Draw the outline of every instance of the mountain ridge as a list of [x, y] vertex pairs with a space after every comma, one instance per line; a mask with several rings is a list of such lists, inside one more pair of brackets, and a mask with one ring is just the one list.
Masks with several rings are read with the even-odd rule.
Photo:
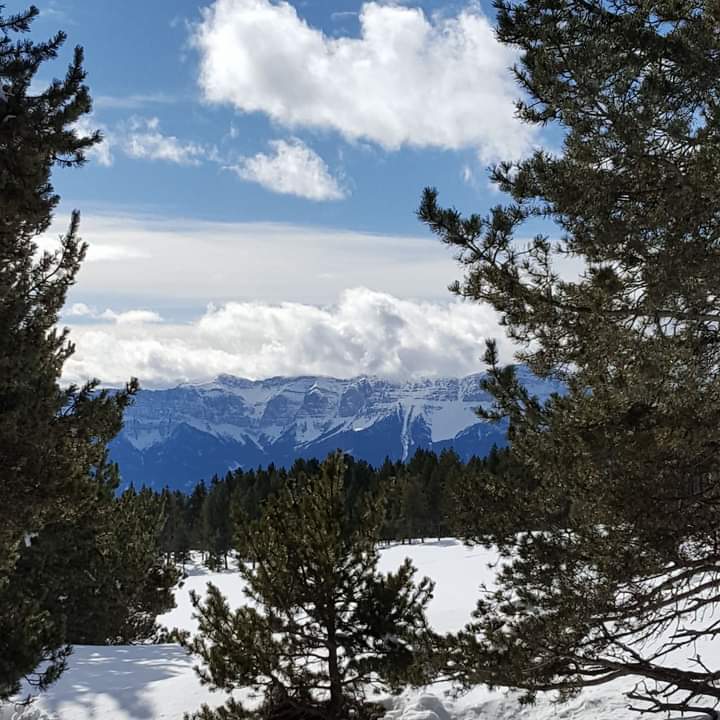
[[[204, 383], [184, 383], [172, 388], [140, 391], [133, 406], [126, 411], [124, 429], [110, 445], [112, 459], [119, 462], [123, 485], [190, 489], [196, 482], [238, 467], [246, 468], [272, 464], [288, 466], [299, 457], [322, 457], [338, 448], [376, 465], [386, 458], [406, 460], [419, 448], [438, 451], [452, 447], [463, 459], [487, 453], [493, 444], [505, 444], [505, 425], [481, 420], [474, 411], [477, 407], [490, 405], [491, 399], [481, 386], [484, 373], [476, 373], [459, 378], [445, 377], [394, 381], [369, 374], [345, 379], [314, 375], [280, 376], [255, 380], [224, 374]], [[558, 389], [556, 384], [536, 378], [525, 368], [519, 367], [520, 378], [541, 398]]]

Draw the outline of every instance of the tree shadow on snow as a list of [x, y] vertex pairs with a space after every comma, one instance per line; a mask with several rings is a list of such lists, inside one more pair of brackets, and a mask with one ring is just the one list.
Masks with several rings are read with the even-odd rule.
[[180, 675], [192, 676], [192, 658], [178, 645], [165, 644], [161, 645], [115, 646], [76, 646], [70, 659], [68, 668], [57, 683], [42, 695], [42, 707], [58, 717], [74, 716], [67, 706], [80, 706], [88, 717], [103, 720], [107, 717], [108, 704], [133, 720], [149, 720], [157, 716], [158, 709], [149, 699], [147, 690], [150, 683], [168, 679]]

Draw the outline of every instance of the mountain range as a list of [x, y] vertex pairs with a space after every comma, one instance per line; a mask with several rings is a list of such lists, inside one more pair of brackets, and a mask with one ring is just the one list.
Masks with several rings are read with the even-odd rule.
[[[170, 389], [139, 391], [134, 404], [126, 411], [124, 429], [110, 445], [112, 459], [119, 463], [123, 487], [129, 485], [190, 490], [200, 480], [240, 467], [245, 468], [271, 464], [289, 467], [297, 457], [323, 457], [338, 448], [378, 466], [385, 458], [406, 460], [420, 447], [438, 452], [451, 447], [464, 459], [487, 454], [493, 444], [502, 445], [507, 441], [505, 425], [481, 420], [474, 411], [492, 401], [481, 385], [482, 373], [460, 378], [439, 378], [399, 382], [368, 376], [345, 379], [307, 376], [297, 377], [276, 377], [256, 381], [225, 375], [203, 384], [183, 384]], [[540, 398], [546, 397], [559, 387], [536, 378], [524, 368], [518, 369], [522, 380]]]

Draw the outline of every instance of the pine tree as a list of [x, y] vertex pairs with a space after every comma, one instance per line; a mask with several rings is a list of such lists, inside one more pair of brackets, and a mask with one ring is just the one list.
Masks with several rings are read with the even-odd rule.
[[[501, 368], [494, 344], [487, 349], [491, 375], [486, 387], [496, 399], [496, 416], [508, 417], [512, 456], [538, 484], [540, 531], [502, 538], [511, 560], [500, 574], [497, 592], [479, 604], [477, 622], [458, 638], [456, 661], [466, 670], [466, 679], [526, 688], [530, 697], [539, 690], [554, 689], [567, 693], [629, 674], [641, 680], [630, 696], [635, 706], [653, 711], [690, 710], [717, 717], [719, 668], [692, 648], [715, 637], [715, 624], [698, 627], [694, 618], [717, 611], [720, 578], [718, 438], [720, 423], [720, 172], [720, 46], [718, 5], [697, 1], [496, 0], [499, 39], [521, 52], [515, 74], [526, 96], [518, 105], [520, 117], [533, 124], [556, 124], [564, 134], [559, 154], [539, 149], [522, 162], [498, 164], [491, 177], [508, 199], [485, 215], [463, 216], [453, 208], [440, 208], [436, 190], [426, 189], [418, 215], [458, 253], [467, 275], [453, 287], [461, 295], [488, 303], [501, 314], [509, 337], [521, 345], [518, 357], [538, 375], [564, 380], [567, 392], [541, 405], [524, 389], [512, 367]], [[569, 257], [580, 258], [585, 270], [575, 279], [560, 278], [557, 262]], [[695, 668], [677, 667], [669, 653], [694, 655]], [[668, 627], [676, 628], [666, 646], [654, 641]]]
[[43, 608], [35, 594], [18, 595], [22, 582], [17, 570], [21, 555], [50, 523], [69, 522], [81, 515], [95, 497], [97, 469], [104, 464], [106, 443], [120, 430], [123, 411], [136, 387], [114, 394], [95, 391], [95, 385], [60, 388], [59, 381], [65, 361], [73, 351], [66, 332], [56, 330], [58, 316], [85, 254], [85, 244], [78, 238], [79, 216], [75, 212], [56, 253], [38, 253], [35, 238], [48, 229], [58, 200], [49, 178], [53, 167], [77, 167], [85, 161], [85, 151], [99, 140], [99, 135], [80, 136], [74, 124], [92, 108], [84, 77], [82, 49], [76, 48], [66, 76], [35, 95], [30, 89], [42, 64], [56, 56], [66, 37], [61, 32], [45, 43], [19, 38], [39, 12], [33, 6], [25, 12], [0, 19], [0, 464], [3, 474], [0, 489], [0, 700], [15, 691], [21, 678], [32, 673], [41, 661], [47, 661], [42, 670], [29, 678], [42, 687], [56, 678], [65, 663], [64, 620]]
[[403, 475], [399, 485], [401, 493], [400, 504], [400, 526], [401, 538], [411, 543], [415, 538], [424, 541], [425, 535], [429, 533], [430, 519], [430, 509], [427, 496], [420, 476], [412, 474], [408, 471]]
[[190, 530], [190, 544], [193, 549], [202, 553], [204, 558], [204, 554], [207, 548], [207, 543], [205, 535], [205, 527], [203, 521], [203, 508], [207, 495], [207, 489], [204, 481], [201, 480], [195, 487], [188, 500], [188, 522]]
[[230, 501], [230, 518], [232, 530], [231, 547], [240, 563], [245, 562], [254, 562], [252, 555], [252, 548], [248, 545], [246, 527], [250, 523], [256, 520], [260, 514], [260, 504], [255, 494], [257, 489], [255, 478], [255, 474], [252, 470], [245, 479], [248, 483], [236, 485]]
[[400, 540], [404, 543], [406, 538], [403, 515], [403, 497], [405, 482], [402, 472], [388, 476], [384, 476], [384, 481], [381, 487], [384, 489], [383, 520], [379, 533], [381, 541], [389, 545], [392, 541]]
[[63, 640], [70, 643], [97, 645], [133, 642], [150, 638], [156, 632], [155, 616], [174, 607], [173, 589], [179, 577], [176, 568], [164, 558], [160, 548], [160, 536], [165, 519], [163, 506], [150, 490], [128, 491], [115, 498], [115, 482], [99, 486], [94, 503], [78, 521], [49, 523], [21, 555], [18, 564], [18, 579], [13, 585], [14, 592], [35, 597], [51, 618], [63, 618]]
[[451, 508], [453, 488], [457, 486], [463, 475], [463, 466], [460, 458], [453, 449], [444, 449], [439, 456], [437, 466], [433, 471], [429, 482], [428, 499], [430, 506], [430, 515], [432, 532], [439, 540], [450, 533], [450, 527], [454, 514]]
[[415, 585], [413, 567], [408, 560], [394, 574], [378, 574], [377, 527], [381, 515], [378, 498], [365, 498], [364, 524], [350, 527], [344, 511], [346, 465], [340, 453], [325, 460], [318, 475], [300, 475], [291, 479], [268, 500], [260, 521], [239, 527], [257, 565], [240, 565], [250, 604], [233, 611], [216, 587], [209, 585], [207, 599], [192, 595], [200, 634], [184, 643], [202, 659], [201, 680], [216, 688], [227, 690], [253, 686], [264, 703], [254, 711], [233, 700], [217, 711], [204, 707], [199, 718], [263, 717], [283, 711], [297, 717], [344, 718], [352, 707], [362, 713], [366, 689], [382, 685], [396, 690], [404, 682], [426, 680], [421, 659], [433, 640], [425, 620], [425, 609], [432, 593], [432, 583], [426, 579]]
[[227, 482], [219, 480], [217, 477], [212, 480], [210, 489], [204, 501], [202, 509], [203, 534], [207, 544], [208, 557], [207, 564], [210, 569], [216, 570], [223, 566], [228, 569], [228, 554], [232, 545], [232, 531], [230, 515], [230, 496]]
[[453, 478], [445, 499], [453, 533], [475, 542], [505, 545], [512, 542], [517, 534], [531, 530], [543, 530], [551, 525], [562, 526], [567, 524], [567, 504], [558, 496], [558, 505], [554, 513], [550, 513], [543, 489], [528, 468], [519, 462], [518, 456], [509, 449], [493, 446], [487, 457], [470, 461], [463, 472]]
[[191, 525], [189, 517], [188, 500], [179, 490], [172, 493], [163, 491], [163, 504], [166, 510], [166, 520], [162, 535], [162, 548], [169, 560], [171, 556], [175, 563], [181, 564], [183, 568], [189, 560], [190, 555], [190, 531]]
[[410, 537], [418, 537], [422, 539], [428, 535], [440, 535], [442, 505], [440, 501], [440, 496], [442, 492], [442, 482], [438, 472], [438, 456], [433, 452], [419, 448], [407, 466], [407, 472], [416, 478], [417, 486], [414, 490], [415, 497], [413, 501], [415, 505], [414, 516], [414, 529]]

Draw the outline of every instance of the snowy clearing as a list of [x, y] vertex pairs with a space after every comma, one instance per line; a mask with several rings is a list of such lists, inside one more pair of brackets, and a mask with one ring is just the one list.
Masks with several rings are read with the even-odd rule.
[[[0, 720], [16, 717], [25, 720], [181, 720], [184, 713], [196, 710], [203, 703], [222, 705], [225, 696], [200, 685], [193, 670], [194, 661], [179, 646], [166, 644], [104, 647], [76, 646], [67, 671], [56, 684], [29, 708], [16, 715], [10, 707], [0, 710]], [[616, 720], [638, 716], [628, 711], [623, 693], [633, 685], [628, 679], [586, 690], [577, 699], [562, 705], [555, 704], [550, 697], [542, 697], [534, 707], [520, 706], [514, 693], [490, 690], [480, 686], [456, 700], [446, 696], [447, 686], [443, 685], [408, 691], [393, 701], [386, 720]], [[382, 551], [381, 570], [393, 570], [407, 557], [412, 558], [420, 576], [427, 575], [436, 581], [435, 596], [430, 606], [429, 618], [438, 631], [455, 631], [466, 623], [477, 599], [479, 584], [492, 581], [494, 570], [489, 566], [498, 559], [492, 552], [479, 548], [468, 548], [453, 539], [410, 545], [396, 545]], [[188, 577], [176, 594], [177, 608], [159, 618], [165, 626], [195, 631], [188, 592], [193, 589], [202, 593], [208, 581], [213, 582], [237, 605], [244, 601], [240, 579], [233, 571], [212, 573], [197, 565], [188, 566]]]

